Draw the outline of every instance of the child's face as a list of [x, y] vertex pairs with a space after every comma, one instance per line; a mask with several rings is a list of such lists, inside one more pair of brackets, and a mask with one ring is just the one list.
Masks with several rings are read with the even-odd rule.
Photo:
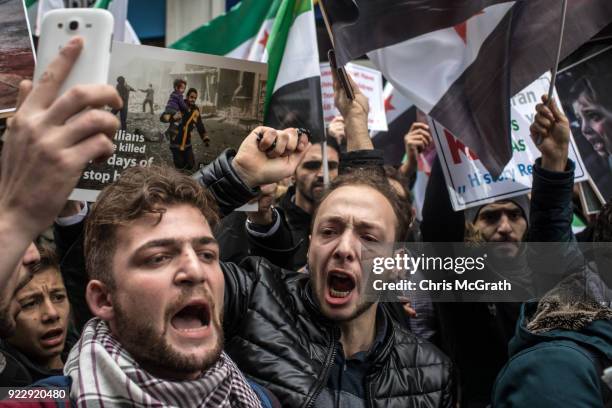
[[185, 90], [186, 87], [185, 84], [181, 83], [177, 86], [176, 90], [181, 94], [183, 94]]

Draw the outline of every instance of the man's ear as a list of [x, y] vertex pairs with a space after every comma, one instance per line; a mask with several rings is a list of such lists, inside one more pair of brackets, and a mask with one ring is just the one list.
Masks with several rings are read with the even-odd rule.
[[114, 310], [108, 286], [99, 280], [90, 280], [86, 288], [86, 300], [91, 311], [95, 316], [105, 321], [113, 320], [114, 316]]

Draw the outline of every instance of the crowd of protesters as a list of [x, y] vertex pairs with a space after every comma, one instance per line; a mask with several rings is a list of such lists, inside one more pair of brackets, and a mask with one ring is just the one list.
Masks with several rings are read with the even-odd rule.
[[[541, 155], [534, 163], [532, 193], [459, 212], [453, 211], [439, 161], [433, 164], [420, 223], [415, 222], [410, 189], [414, 182], [417, 153], [432, 143], [427, 124], [415, 124], [406, 135], [407, 162], [399, 168], [386, 166], [380, 151], [374, 150], [367, 130], [368, 100], [353, 83], [356, 97], [350, 100], [336, 80], [335, 103], [342, 116], [333, 121], [325, 145], [304, 129], [258, 127], [247, 135], [237, 150], [227, 150], [191, 177], [167, 166], [133, 167], [103, 190], [95, 203], [67, 201], [84, 168], [91, 160], [103, 160], [113, 153], [112, 138], [122, 123], [109, 111], [87, 108], [107, 106], [120, 112], [126, 101], [112, 85], [80, 85], [59, 96], [58, 91], [82, 49], [80, 39], [68, 43], [37, 84], [21, 83], [18, 109], [4, 133], [0, 179], [0, 386], [69, 390], [65, 398], [30, 405], [96, 407], [600, 407], [611, 405], [612, 392], [602, 379], [604, 369], [612, 365], [612, 296], [606, 275], [612, 273], [605, 260], [587, 260], [576, 245], [572, 231], [574, 164], [568, 157], [570, 124], [555, 104], [542, 97], [530, 129]], [[559, 278], [537, 302], [435, 302], [425, 297], [387, 304], [365, 297], [366, 278], [361, 261], [363, 245], [406, 241], [505, 243], [504, 270], [530, 296], [545, 276], [529, 266], [523, 242], [564, 242], [560, 257], [568, 269], [547, 271]], [[606, 205], [591, 226], [593, 241], [612, 242], [612, 202]], [[41, 234], [52, 224], [55, 247], [37, 245]], [[259, 211], [248, 213], [232, 211], [250, 201], [258, 201]], [[323, 145], [326, 150], [330, 185], [324, 183]], [[3, 401], [0, 406], [20, 406], [15, 401]]]

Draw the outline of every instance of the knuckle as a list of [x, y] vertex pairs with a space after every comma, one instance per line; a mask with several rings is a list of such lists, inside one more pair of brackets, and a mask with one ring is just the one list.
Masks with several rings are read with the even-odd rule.
[[68, 169], [73, 165], [72, 161], [68, 159], [67, 155], [56, 152], [55, 154], [54, 152], [55, 162], [60, 169]]
[[10, 123], [10, 128], [19, 133], [19, 137], [27, 140], [25, 141], [35, 139], [38, 134], [37, 129], [38, 127], [35, 120], [31, 117], [27, 117], [23, 115], [18, 113], [12, 119]]
[[60, 152], [43, 139], [39, 139], [32, 144], [32, 150], [36, 151], [39, 157], [44, 161], [52, 164], [59, 165], [61, 160]]
[[101, 127], [109, 123], [108, 120], [107, 115], [103, 112], [99, 110], [91, 110], [86, 113], [85, 119], [87, 123], [94, 127]]
[[74, 100], [80, 101], [85, 98], [86, 98], [88, 94], [86, 90], [86, 86], [84, 85], [74, 85], [69, 91], [69, 97]]
[[55, 74], [51, 71], [50, 70], [46, 70], [41, 76], [39, 80], [39, 84], [48, 84], [56, 82], [56, 78]]

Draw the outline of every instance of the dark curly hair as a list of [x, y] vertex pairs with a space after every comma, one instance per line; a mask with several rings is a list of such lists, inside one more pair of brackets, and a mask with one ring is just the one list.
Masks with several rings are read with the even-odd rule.
[[108, 186], [101, 192], [88, 217], [85, 228], [84, 249], [87, 273], [91, 279], [98, 279], [113, 288], [114, 283], [111, 264], [116, 247], [117, 226], [126, 225], [146, 214], [158, 213], [160, 222], [168, 206], [179, 204], [187, 204], [196, 207], [204, 216], [212, 230], [219, 221], [217, 205], [212, 195], [195, 180], [168, 166], [131, 167], [123, 172], [119, 180]]

